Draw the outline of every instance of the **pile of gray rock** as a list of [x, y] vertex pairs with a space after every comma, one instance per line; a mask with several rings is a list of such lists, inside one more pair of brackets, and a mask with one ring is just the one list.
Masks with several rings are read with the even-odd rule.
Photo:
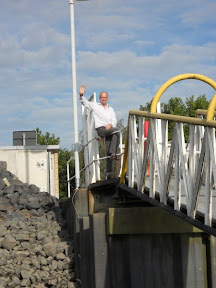
[[78, 287], [78, 283], [75, 278], [74, 265], [73, 243], [66, 229], [66, 223], [62, 216], [61, 209], [58, 200], [47, 193], [39, 192], [38, 186], [26, 184], [17, 179], [13, 174], [6, 170], [6, 164], [0, 161], [0, 288], [20, 287], [43, 288], [43, 287], [68, 288]]

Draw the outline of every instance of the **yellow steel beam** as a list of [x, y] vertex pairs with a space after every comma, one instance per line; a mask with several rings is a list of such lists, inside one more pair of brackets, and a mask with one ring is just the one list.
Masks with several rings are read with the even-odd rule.
[[[166, 89], [176, 82], [187, 79], [193, 79], [200, 80], [207, 83], [215, 89], [216, 89], [216, 82], [214, 81], [210, 78], [200, 74], [188, 73], [184, 74], [181, 74], [170, 79], [162, 85], [155, 95], [152, 102], [150, 112], [155, 113], [156, 113], [157, 103], [158, 103], [160, 98]], [[214, 94], [214, 97], [212, 99], [214, 98], [214, 102], [211, 107], [215, 104], [216, 104], [216, 97]], [[209, 112], [209, 118], [212, 116], [212, 107]], [[212, 119], [208, 119], [210, 120], [214, 119], [212, 117]], [[214, 107], [215, 109], [215, 106]]]

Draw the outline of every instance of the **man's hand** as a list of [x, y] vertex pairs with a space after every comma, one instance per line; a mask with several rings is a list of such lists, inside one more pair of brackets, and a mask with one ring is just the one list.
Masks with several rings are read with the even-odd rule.
[[85, 92], [85, 85], [81, 85], [79, 91], [80, 96], [82, 96]]
[[112, 124], [109, 124], [105, 126], [105, 129], [108, 130], [112, 127]]

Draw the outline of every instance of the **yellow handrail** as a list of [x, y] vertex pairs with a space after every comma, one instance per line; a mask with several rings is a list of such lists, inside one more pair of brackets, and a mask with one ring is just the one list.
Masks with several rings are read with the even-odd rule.
[[[187, 79], [193, 79], [200, 80], [204, 82], [205, 82], [211, 86], [216, 90], [216, 82], [210, 78], [200, 74], [188, 73], [184, 74], [181, 74], [170, 79], [161, 86], [155, 95], [152, 102], [150, 112], [155, 113], [156, 113], [157, 103], [158, 103], [160, 98], [166, 89], [176, 82]], [[209, 106], [209, 118], [212, 116], [212, 107], [216, 105], [216, 95], [213, 96], [212, 100], [211, 109]], [[212, 120], [213, 118], [209, 119], [208, 120]]]
[[209, 104], [209, 106], [207, 112], [206, 120], [208, 121], [213, 120], [215, 112], [216, 102], [216, 93], [215, 93]]
[[[196, 117], [192, 117], [177, 115], [161, 113], [153, 113], [145, 111], [137, 110], [130, 110], [128, 115], [132, 115], [146, 117], [165, 120], [179, 122], [194, 125], [198, 125], [208, 127], [212, 127], [216, 128], [216, 121], [210, 120], [201, 119]], [[204, 110], [202, 111], [207, 111], [205, 110]]]
[[120, 177], [120, 182], [121, 184], [125, 183], [125, 176], [127, 171], [128, 157], [129, 140], [129, 116], [128, 118], [128, 123], [127, 127], [126, 136], [125, 146], [123, 160], [122, 169]]

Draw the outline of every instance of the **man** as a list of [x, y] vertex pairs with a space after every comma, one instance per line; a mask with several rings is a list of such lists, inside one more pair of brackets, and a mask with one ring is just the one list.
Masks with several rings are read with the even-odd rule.
[[106, 146], [106, 150], [107, 156], [111, 156], [107, 160], [107, 174], [109, 175], [112, 171], [112, 160], [117, 160], [116, 154], [119, 144], [119, 133], [113, 133], [119, 130], [116, 127], [117, 122], [114, 109], [107, 104], [108, 100], [108, 93], [104, 91], [100, 93], [100, 103], [90, 102], [83, 96], [85, 92], [85, 86], [81, 84], [79, 91], [80, 97], [80, 101], [84, 107], [89, 109], [89, 110], [93, 111], [93, 116], [95, 124], [95, 128], [97, 132], [100, 137], [105, 138]]

